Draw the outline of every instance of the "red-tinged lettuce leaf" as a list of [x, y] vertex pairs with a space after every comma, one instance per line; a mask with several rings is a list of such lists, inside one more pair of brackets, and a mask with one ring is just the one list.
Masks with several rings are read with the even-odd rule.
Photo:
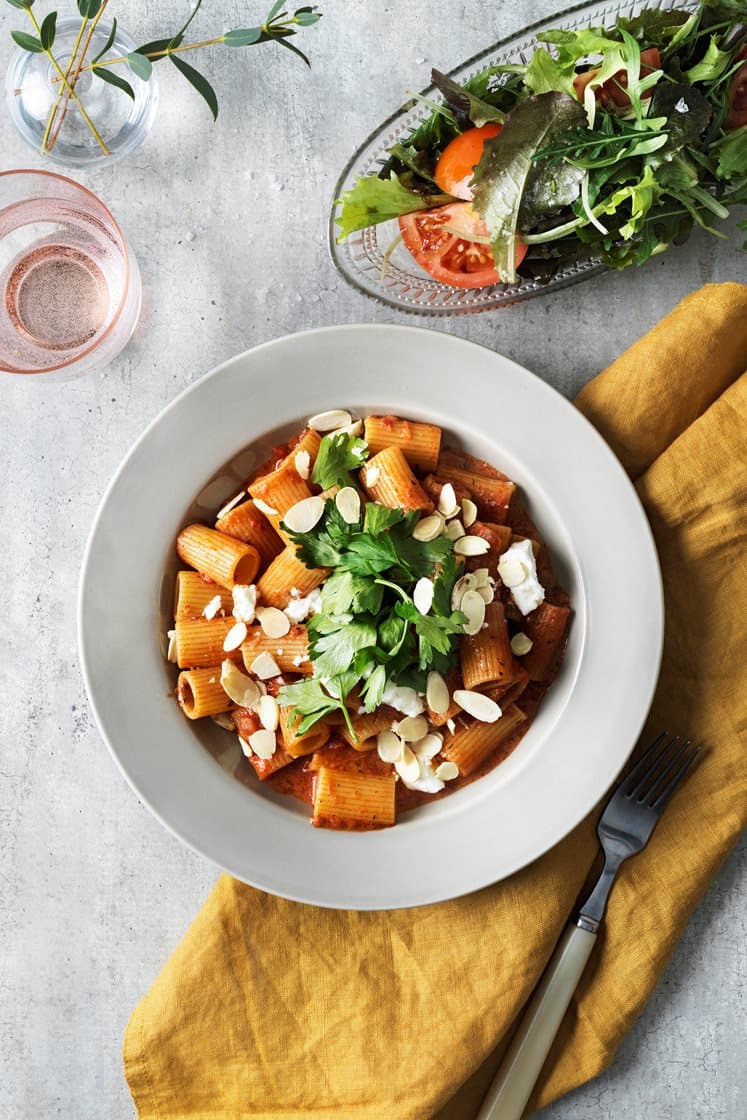
[[441, 93], [446, 103], [453, 111], [459, 128], [465, 130], [473, 127], [481, 127], [488, 123], [496, 122], [502, 123], [506, 116], [501, 110], [474, 94], [445, 74], [434, 68], [431, 73], [432, 82]]
[[488, 227], [496, 268], [503, 282], [514, 283], [516, 279], [515, 257], [517, 238], [517, 225], [525, 189], [534, 176], [542, 173], [542, 162], [534, 163], [533, 156], [547, 145], [555, 134], [564, 130], [583, 126], [586, 122], [585, 110], [578, 101], [563, 92], [549, 92], [528, 98], [508, 114], [500, 134], [485, 143], [481, 160], [475, 169], [472, 185], [475, 207]]

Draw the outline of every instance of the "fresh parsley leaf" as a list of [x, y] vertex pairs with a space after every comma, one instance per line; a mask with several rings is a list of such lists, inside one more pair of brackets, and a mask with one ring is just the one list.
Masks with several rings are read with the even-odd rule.
[[384, 690], [386, 686], [387, 676], [384, 664], [377, 666], [371, 673], [361, 689], [361, 696], [364, 701], [366, 712], [373, 712], [381, 705]]
[[404, 512], [400, 509], [393, 509], [374, 502], [369, 502], [366, 506], [364, 518], [364, 532], [377, 536], [394, 525], [400, 523], [404, 518]]
[[359, 650], [377, 645], [377, 630], [373, 622], [357, 619], [346, 624], [339, 630], [315, 638], [311, 652], [315, 675], [323, 680], [334, 677], [349, 670], [356, 654]]
[[353, 479], [350, 472], [358, 470], [368, 457], [368, 448], [365, 441], [349, 433], [341, 432], [324, 436], [321, 441], [312, 472], [312, 481], [325, 490], [336, 485], [342, 486], [353, 485]]

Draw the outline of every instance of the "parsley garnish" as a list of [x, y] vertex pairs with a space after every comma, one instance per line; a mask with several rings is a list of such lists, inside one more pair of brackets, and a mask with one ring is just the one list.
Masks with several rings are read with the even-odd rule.
[[[367, 713], [380, 706], [387, 681], [416, 681], [422, 687], [427, 670], [448, 671], [455, 659], [457, 641], [466, 620], [464, 615], [451, 609], [451, 593], [460, 568], [453, 551], [453, 542], [444, 536], [425, 542], [415, 540], [411, 534], [420, 515], [368, 502], [362, 524], [345, 523], [332, 499], [327, 499], [323, 517], [309, 534], [290, 534], [301, 558], [310, 567], [328, 567], [334, 569], [322, 586], [322, 610], [307, 623], [314, 677], [280, 689], [280, 704], [292, 707], [301, 720], [299, 730], [303, 732], [332, 711], [342, 711], [350, 726], [350, 718], [344, 700], [356, 685]], [[421, 615], [413, 603], [412, 590], [421, 576], [434, 579], [433, 605], [428, 615]]]
[[368, 457], [368, 447], [364, 440], [343, 431], [324, 436], [321, 441], [312, 472], [312, 481], [320, 486], [324, 490], [336, 485], [342, 486], [355, 485], [351, 472], [358, 470]]

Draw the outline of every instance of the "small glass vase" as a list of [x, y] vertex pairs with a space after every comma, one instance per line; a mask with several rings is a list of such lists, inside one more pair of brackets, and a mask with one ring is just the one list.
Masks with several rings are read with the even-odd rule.
[[[134, 101], [125, 93], [92, 74], [90, 70], [82, 72], [75, 83], [75, 91], [106, 148], [106, 153], [84, 119], [75, 100], [63, 97], [45, 145], [45, 136], [50, 113], [62, 90], [59, 76], [46, 53], [29, 53], [19, 47], [12, 57], [6, 80], [6, 98], [11, 118], [20, 136], [45, 159], [56, 165], [71, 168], [89, 167], [123, 157], [137, 149], [147, 135], [155, 115], [158, 97], [155, 74], [146, 82], [137, 77], [125, 63], [112, 70], [127, 81], [134, 91]], [[67, 69], [80, 28], [80, 18], [68, 17], [59, 22], [53, 48], [53, 52], [63, 71]], [[112, 45], [99, 61], [122, 57], [136, 49], [136, 42], [118, 26]], [[86, 65], [104, 48], [111, 32], [111, 24], [100, 23], [95, 29], [86, 56]]]

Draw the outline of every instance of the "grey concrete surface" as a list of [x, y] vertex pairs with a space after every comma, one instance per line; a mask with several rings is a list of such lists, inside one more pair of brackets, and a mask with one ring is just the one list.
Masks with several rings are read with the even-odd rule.
[[[132, 794], [102, 744], [86, 702], [77, 659], [75, 625], [77, 576], [87, 532], [106, 483], [132, 442], [159, 410], [205, 371], [237, 352], [277, 335], [324, 323], [405, 321], [352, 291], [333, 271], [324, 241], [327, 210], [337, 173], [359, 141], [401, 102], [404, 91], [425, 85], [431, 63], [447, 69], [502, 35], [561, 7], [555, 0], [465, 3], [454, 0], [326, 0], [324, 22], [305, 37], [312, 71], [275, 47], [212, 54], [202, 62], [220, 94], [221, 114], [215, 128], [198, 98], [170, 73], [161, 75], [161, 108], [145, 147], [126, 162], [78, 177], [108, 202], [125, 229], [141, 267], [147, 299], [134, 342], [108, 370], [75, 383], [45, 386], [3, 376], [0, 385], [2, 437], [0, 508], [3, 615], [0, 794], [0, 1119], [98, 1120], [133, 1116], [120, 1062], [121, 1038], [130, 1010], [161, 968], [216, 878], [216, 870], [167, 833]], [[542, 1113], [543, 1120], [737, 1120], [747, 1114], [744, 1055], [745, 847], [731, 856], [694, 918], [655, 996], [606, 1074]], [[690, 291], [706, 281], [746, 277], [745, 260], [736, 245], [697, 235], [686, 248], [657, 259], [642, 271], [613, 276], [502, 312], [430, 323], [510, 355], [570, 395]], [[177, 27], [187, 2], [131, 0], [111, 6], [123, 25], [145, 40]], [[264, 14], [265, 1], [206, 3], [195, 30], [220, 31]], [[1, 168], [43, 165], [15, 136], [4, 111], [0, 113]], [[0, 11], [0, 70], [10, 57], [9, 31], [22, 17], [5, 4]]]

